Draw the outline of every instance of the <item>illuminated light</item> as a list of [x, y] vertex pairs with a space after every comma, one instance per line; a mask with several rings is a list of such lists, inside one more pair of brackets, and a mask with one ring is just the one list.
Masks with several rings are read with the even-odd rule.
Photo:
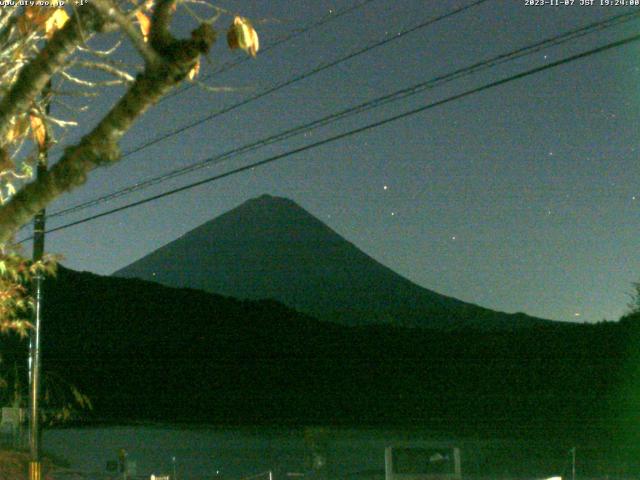
[[573, 316], [578, 317], [582, 315], [578, 312], [577, 312], [573, 314], [575, 315]]

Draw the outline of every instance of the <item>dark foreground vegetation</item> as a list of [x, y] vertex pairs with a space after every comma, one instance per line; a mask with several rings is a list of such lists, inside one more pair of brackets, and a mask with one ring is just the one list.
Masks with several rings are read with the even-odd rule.
[[[94, 400], [93, 420], [121, 421], [126, 419], [247, 424], [393, 425], [426, 428], [451, 434], [491, 438], [561, 439], [566, 443], [622, 445], [638, 440], [640, 395], [640, 318], [631, 316], [619, 322], [590, 325], [558, 324], [508, 332], [444, 331], [395, 328], [386, 326], [349, 327], [316, 321], [273, 301], [242, 301], [188, 289], [174, 289], [138, 280], [109, 278], [61, 269], [56, 280], [47, 280], [43, 329], [44, 368], [66, 377]], [[21, 355], [21, 347], [14, 344], [13, 354]], [[5, 354], [5, 363], [10, 364], [11, 355]]]

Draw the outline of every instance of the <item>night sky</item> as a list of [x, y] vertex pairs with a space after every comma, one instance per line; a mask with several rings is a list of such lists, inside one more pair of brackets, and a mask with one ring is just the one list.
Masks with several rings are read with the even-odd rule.
[[[46, 249], [62, 254], [68, 267], [107, 275], [248, 199], [265, 193], [291, 198], [371, 256], [425, 288], [493, 309], [569, 321], [615, 320], [626, 311], [633, 282], [640, 279], [640, 172], [638, 168], [640, 101], [640, 42], [636, 42], [530, 76], [207, 185], [49, 235]], [[377, 97], [620, 13], [640, 11], [640, 7], [568, 6], [526, 6], [524, 0], [492, 0], [382, 46], [127, 157], [121, 164], [95, 172], [85, 186], [50, 206], [51, 213]], [[137, 124], [121, 145], [124, 151], [293, 77], [473, 1], [376, 0], [205, 81], [209, 85], [233, 91], [210, 92], [195, 88], [160, 103]], [[575, 54], [639, 33], [638, 19], [487, 70], [207, 168], [78, 213], [49, 220], [48, 227], [54, 227], [316, 141]], [[215, 4], [253, 19], [264, 49], [287, 34], [362, 2], [317, 0], [221, 1]], [[201, 76], [245, 54], [228, 50], [222, 37], [203, 66]], [[118, 92], [105, 93], [70, 136], [71, 141], [93, 124]], [[195, 25], [181, 17], [178, 28]], [[232, 17], [224, 16], [218, 25], [225, 28]]]

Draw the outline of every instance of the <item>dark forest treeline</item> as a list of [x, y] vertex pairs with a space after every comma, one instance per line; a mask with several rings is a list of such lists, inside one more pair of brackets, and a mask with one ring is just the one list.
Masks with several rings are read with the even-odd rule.
[[174, 289], [143, 281], [104, 277], [61, 269], [58, 278], [47, 282], [43, 336], [44, 368], [62, 374], [95, 400], [94, 418], [209, 422], [231, 424], [336, 424], [421, 426], [460, 434], [513, 436], [560, 435], [568, 440], [601, 438], [625, 442], [638, 437], [640, 400], [640, 316], [631, 316], [617, 322], [583, 325], [562, 324], [499, 332], [463, 330], [434, 331], [383, 326], [349, 327], [316, 321], [273, 301], [243, 301], [187, 289]]

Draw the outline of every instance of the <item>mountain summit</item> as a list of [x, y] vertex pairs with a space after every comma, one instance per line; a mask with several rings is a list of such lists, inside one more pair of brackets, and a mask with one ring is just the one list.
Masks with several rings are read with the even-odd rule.
[[350, 325], [381, 323], [401, 326], [449, 329], [473, 327], [484, 329], [508, 329], [530, 327], [550, 322], [520, 314], [507, 314], [490, 310], [430, 291], [411, 282], [367, 255], [290, 199], [264, 195], [249, 201], [193, 230], [115, 273], [119, 277], [134, 277], [174, 287], [188, 287], [240, 298], [254, 299], [271, 298], [320, 319]]

